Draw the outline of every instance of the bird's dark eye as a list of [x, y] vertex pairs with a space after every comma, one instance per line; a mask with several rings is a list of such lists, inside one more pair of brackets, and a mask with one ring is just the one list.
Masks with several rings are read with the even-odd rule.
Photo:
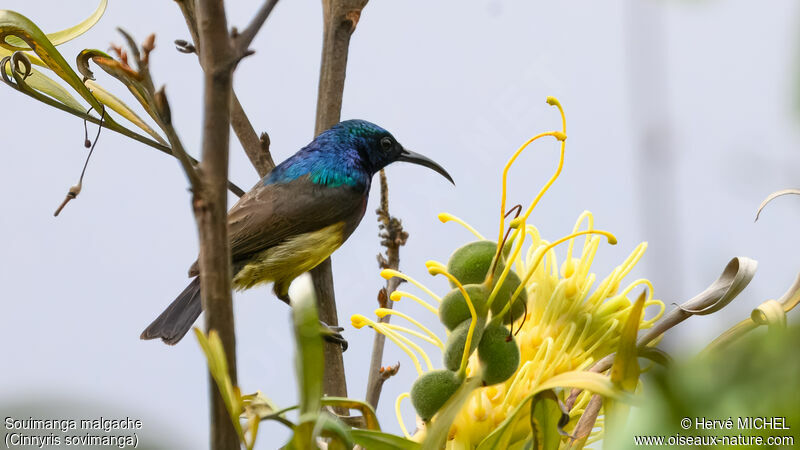
[[391, 149], [393, 146], [393, 142], [391, 138], [387, 137], [383, 137], [380, 142], [381, 146], [382, 146], [383, 150], [387, 151]]

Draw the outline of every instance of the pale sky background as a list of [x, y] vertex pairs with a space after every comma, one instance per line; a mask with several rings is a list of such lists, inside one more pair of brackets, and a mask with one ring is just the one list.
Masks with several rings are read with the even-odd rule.
[[[529, 136], [560, 126], [557, 111], [543, 102], [548, 94], [558, 97], [566, 109], [569, 136], [565, 171], [532, 216], [534, 224], [551, 240], [568, 233], [584, 208], [593, 211], [597, 227], [615, 232], [620, 245], [600, 247], [594, 270], [603, 277], [641, 241], [650, 241], [649, 251], [628, 280], [650, 277], [664, 303], [681, 302], [710, 285], [731, 257], [741, 255], [759, 260], [759, 272], [745, 292], [721, 313], [688, 321], [665, 337], [662, 347], [684, 354], [695, 352], [766, 299], [780, 297], [800, 270], [798, 198], [781, 197], [753, 224], [756, 207], [769, 192], [796, 185], [800, 115], [794, 103], [798, 87], [798, 4], [788, 0], [770, 2], [768, 8], [749, 1], [614, 1], [599, 2], [423, 1], [371, 1], [352, 40], [342, 117], [367, 119], [388, 128], [406, 146], [437, 160], [458, 182], [455, 189], [430, 170], [401, 163], [388, 168], [392, 213], [400, 217], [411, 237], [402, 251], [401, 268], [443, 294], [447, 283], [428, 276], [423, 263], [430, 259], [445, 261], [452, 250], [472, 238], [456, 224], [440, 224], [435, 215], [444, 210], [460, 216], [491, 237], [496, 231], [501, 169], [509, 155]], [[168, 435], [171, 448], [207, 447], [207, 382], [204, 357], [191, 334], [176, 347], [138, 340], [139, 332], [186, 286], [186, 270], [196, 256], [197, 244], [187, 182], [176, 160], [107, 130], [101, 135], [80, 195], [57, 219], [51, 215], [80, 173], [84, 156], [82, 122], [0, 85], [2, 149], [0, 235], [0, 340], [3, 344], [0, 378], [0, 416], [128, 416], [143, 419], [142, 440], [153, 445]], [[270, 133], [275, 161], [283, 160], [313, 138], [321, 37], [321, 2], [302, 0], [280, 2], [252, 46], [258, 53], [241, 64], [235, 79], [236, 90], [256, 128]], [[177, 53], [170, 42], [189, 36], [176, 4], [166, 0], [112, 1], [100, 24], [76, 41], [59, 47], [69, 62], [83, 47], [106, 49], [110, 42], [123, 42], [114, 28], [121, 25], [140, 41], [152, 31], [159, 37], [151, 65], [156, 83], [167, 84], [174, 122], [190, 153], [198, 155], [201, 117], [201, 75], [195, 58]], [[240, 387], [245, 393], [260, 389], [282, 407], [297, 403], [288, 309], [266, 287], [235, 296]], [[374, 258], [379, 249], [375, 216], [379, 189], [373, 189], [368, 211], [360, 227], [332, 258], [339, 311], [351, 349], [344, 354], [351, 397], [363, 398], [373, 331], [351, 329], [348, 318], [355, 313], [373, 314], [376, 292], [383, 284]], [[510, 179], [510, 204], [529, 202], [556, 166], [557, 145], [545, 140], [520, 157]], [[48, 32], [74, 25], [95, 9], [96, 1], [4, 0], [0, 6], [26, 14]], [[392, 408], [397, 395], [408, 390], [416, 376], [409, 359], [388, 343], [385, 363], [402, 362], [401, 373], [386, 384], [378, 415], [385, 430], [399, 432]], [[234, 138], [231, 150], [231, 179], [247, 189], [257, 177]], [[666, 142], [655, 163], [641, 159], [642, 125], [656, 123], [655, 142]], [[229, 25], [246, 26], [260, 1], [228, 1]], [[285, 427], [264, 423], [258, 448], [276, 448], [288, 437]], [[124, 89], [98, 70], [98, 81], [134, 104]], [[408, 302], [397, 306], [435, 326], [437, 320]], [[414, 415], [408, 402], [403, 406], [409, 426]]]

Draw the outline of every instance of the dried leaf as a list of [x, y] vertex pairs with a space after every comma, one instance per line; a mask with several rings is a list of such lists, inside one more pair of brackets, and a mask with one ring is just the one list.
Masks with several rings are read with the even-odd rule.
[[749, 318], [745, 319], [732, 327], [720, 335], [705, 348], [702, 353], [707, 353], [722, 348], [761, 325], [755, 321], [756, 317], [768, 324], [771, 317], [774, 320], [782, 320], [785, 327], [785, 315], [800, 303], [800, 275], [799, 273], [792, 285], [777, 301], [781, 308], [784, 314], [783, 320], [778, 318], [779, 313], [776, 306], [772, 304], [773, 300], [767, 301], [771, 304], [762, 310], [763, 304], [754, 310]]
[[757, 221], [759, 217], [761, 212], [766, 205], [776, 198], [785, 195], [793, 194], [796, 195], [800, 195], [800, 189], [786, 189], [782, 190], [776, 191], [772, 193], [759, 205], [756, 216], [755, 221]]
[[734, 257], [726, 266], [720, 277], [705, 290], [689, 301], [678, 307], [683, 311], [695, 315], [706, 315], [720, 310], [733, 300], [751, 281], [757, 269], [757, 261], [744, 257]]

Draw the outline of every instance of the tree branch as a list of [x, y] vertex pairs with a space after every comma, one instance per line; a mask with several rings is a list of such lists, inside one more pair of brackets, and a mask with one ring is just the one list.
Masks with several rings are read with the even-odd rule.
[[246, 55], [248, 51], [248, 48], [279, 0], [267, 0], [262, 6], [251, 21], [247, 28], [237, 34], [234, 35], [234, 44], [240, 57]]
[[[275, 166], [267, 145], [266, 149], [260, 145], [258, 136], [234, 91], [231, 96], [232, 100], [230, 112], [230, 122], [239, 141], [252, 164], [262, 178]], [[195, 52], [200, 53], [200, 44], [198, 36], [196, 11], [192, 0], [176, 0], [187, 24], [193, 43], [178, 47], [188, 50], [180, 50], [186, 52]], [[251, 27], [258, 17], [258, 13], [251, 23]], [[259, 11], [260, 15], [267, 5]], [[271, 7], [266, 15], [271, 11]]]
[[[380, 170], [381, 202], [380, 208], [376, 210], [379, 224], [381, 243], [386, 249], [385, 256], [378, 253], [378, 262], [382, 270], [387, 268], [398, 270], [400, 258], [399, 251], [401, 246], [405, 245], [408, 238], [408, 233], [404, 231], [400, 220], [391, 216], [389, 212], [388, 189], [388, 183], [384, 170]], [[387, 370], [382, 366], [385, 338], [383, 334], [376, 332], [374, 338], [365, 399], [373, 408], [377, 408], [378, 403], [384, 382], [398, 371], [399, 365], [393, 370]], [[378, 302], [380, 307], [391, 309], [393, 302], [389, 299], [401, 282], [401, 278], [393, 277], [386, 281], [386, 286], [379, 291]], [[378, 320], [379, 323], [388, 323], [391, 315], [385, 315]]]
[[[368, 0], [322, 0], [323, 10], [323, 43], [315, 131], [315, 136], [339, 122], [340, 117], [350, 37], [355, 29], [361, 13]], [[330, 258], [311, 271], [319, 306], [320, 319], [331, 326], [338, 325]], [[325, 373], [323, 383], [324, 391], [326, 395], [347, 397], [347, 388], [341, 346], [326, 342], [325, 351]]]
[[231, 114], [231, 125], [246, 154], [254, 167], [262, 178], [272, 170], [275, 166], [269, 150], [269, 139], [266, 140], [267, 146], [262, 145], [262, 141], [256, 133], [234, 91], [232, 95]]
[[[234, 323], [231, 290], [230, 248], [227, 233], [227, 194], [225, 189], [228, 170], [228, 153], [232, 74], [236, 63], [231, 58], [232, 47], [228, 32], [223, 0], [196, 0], [200, 62], [204, 70], [204, 104], [202, 158], [199, 168], [203, 183], [202, 190], [195, 192], [193, 204], [200, 238], [200, 250], [199, 261], [202, 303], [205, 313], [206, 331], [216, 330], [220, 337], [225, 351], [232, 383], [237, 384]], [[211, 414], [210, 447], [214, 450], [226, 450], [239, 448], [239, 440], [216, 384], [209, 375], [211, 402]]]
[[159, 124], [166, 135], [172, 149], [173, 156], [178, 159], [189, 179], [192, 191], [195, 192], [202, 188], [202, 183], [197, 169], [192, 159], [185, 150], [172, 124], [169, 104], [165, 92], [165, 87], [163, 87], [154, 94], [154, 102], [159, 119]]

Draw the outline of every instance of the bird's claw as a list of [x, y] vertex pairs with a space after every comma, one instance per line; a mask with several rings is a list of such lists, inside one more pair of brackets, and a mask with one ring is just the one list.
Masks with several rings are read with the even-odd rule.
[[342, 348], [342, 352], [346, 351], [348, 347], [348, 343], [340, 333], [345, 330], [343, 327], [335, 326], [331, 326], [320, 320], [320, 324], [322, 328], [322, 332], [321, 333], [325, 341], [336, 344], [340, 345]]

